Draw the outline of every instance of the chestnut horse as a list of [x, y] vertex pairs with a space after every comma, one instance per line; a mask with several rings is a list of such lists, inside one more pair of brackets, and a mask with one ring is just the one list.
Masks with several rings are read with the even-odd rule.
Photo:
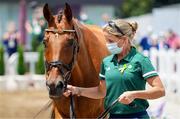
[[[108, 55], [108, 51], [105, 44], [105, 38], [102, 29], [96, 26], [91, 25], [83, 25], [77, 20], [73, 18], [72, 13], [70, 6], [66, 2], [65, 8], [56, 15], [52, 15], [47, 3], [43, 9], [44, 17], [48, 23], [48, 27], [45, 31], [44, 42], [45, 47], [46, 77], [46, 84], [49, 90], [49, 96], [53, 101], [53, 111], [52, 116], [56, 118], [69, 118], [70, 113], [69, 110], [70, 102], [70, 98], [62, 95], [62, 94], [66, 88], [67, 83], [75, 86], [84, 87], [96, 87], [99, 83], [99, 79], [100, 65], [103, 58]], [[104, 109], [103, 104], [103, 99], [92, 99], [80, 96], [74, 96], [75, 109], [75, 113], [77, 118], [94, 118], [99, 116]]]

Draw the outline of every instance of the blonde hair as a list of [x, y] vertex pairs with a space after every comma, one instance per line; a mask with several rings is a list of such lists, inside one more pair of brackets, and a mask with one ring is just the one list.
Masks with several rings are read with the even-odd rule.
[[131, 23], [121, 19], [117, 19], [119, 20], [113, 20], [108, 22], [108, 24], [102, 29], [105, 31], [109, 32], [111, 34], [118, 36], [124, 36], [124, 35], [128, 37], [130, 41], [130, 43], [133, 39], [134, 35], [135, 32], [136, 34], [136, 31], [138, 27], [138, 26], [137, 22], [133, 22]]

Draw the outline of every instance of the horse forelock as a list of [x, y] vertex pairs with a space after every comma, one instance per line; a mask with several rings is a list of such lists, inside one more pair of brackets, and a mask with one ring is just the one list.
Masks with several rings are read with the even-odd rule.
[[58, 23], [60, 23], [62, 19], [63, 14], [63, 10], [61, 10], [63, 9], [59, 10], [57, 17]]

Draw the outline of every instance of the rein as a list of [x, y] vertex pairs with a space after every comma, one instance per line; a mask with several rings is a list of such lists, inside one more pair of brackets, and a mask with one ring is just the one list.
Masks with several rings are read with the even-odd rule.
[[113, 101], [111, 105], [109, 105], [109, 107], [96, 119], [104, 119], [109, 112], [112, 108], [112, 107], [118, 103], [119, 101], [118, 102], [119, 99], [120, 98], [116, 99], [114, 102]]
[[[119, 103], [119, 98], [118, 98], [112, 102], [106, 109], [105, 111], [100, 114], [100, 117], [99, 115], [97, 119], [104, 119], [112, 108], [113, 107], [118, 103]], [[131, 102], [131, 103], [127, 105], [133, 108], [136, 108], [137, 106], [134, 102]]]
[[35, 118], [41, 113], [49, 108], [52, 104], [52, 100], [50, 100], [40, 109], [42, 110], [40, 110], [34, 115], [33, 119], [37, 119]]
[[75, 111], [75, 105], [74, 98], [71, 92], [70, 97], [70, 119], [75, 119], [76, 118]]

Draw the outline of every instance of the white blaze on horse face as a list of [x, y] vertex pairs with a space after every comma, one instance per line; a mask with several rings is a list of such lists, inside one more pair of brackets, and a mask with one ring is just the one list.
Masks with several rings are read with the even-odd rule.
[[49, 75], [47, 78], [47, 82], [50, 86], [50, 84], [54, 84], [57, 85], [59, 81], [63, 81], [63, 79], [61, 75], [60, 76], [58, 68], [54, 68], [54, 67], [50, 70]]
[[61, 39], [58, 38], [60, 38], [58, 33], [54, 33], [56, 34], [51, 35], [50, 40], [51, 43], [49, 43], [50, 47], [49, 46], [49, 51], [51, 51], [51, 53], [50, 56], [51, 54], [49, 61], [59, 61], [59, 58], [60, 54], [59, 54], [61, 50]]
[[57, 32], [55, 35], [55, 36], [58, 40], [59, 35]]

